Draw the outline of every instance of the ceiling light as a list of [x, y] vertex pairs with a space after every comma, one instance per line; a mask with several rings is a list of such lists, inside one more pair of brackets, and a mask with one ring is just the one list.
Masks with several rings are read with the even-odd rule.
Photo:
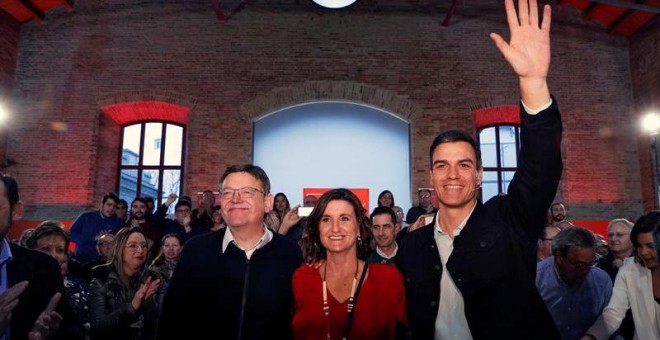
[[336, 9], [346, 7], [354, 3], [357, 0], [313, 0], [315, 3], [323, 7]]

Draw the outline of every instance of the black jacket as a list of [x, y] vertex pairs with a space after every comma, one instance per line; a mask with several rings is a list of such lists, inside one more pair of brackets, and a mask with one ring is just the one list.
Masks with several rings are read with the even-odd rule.
[[164, 298], [157, 334], [158, 339], [201, 339], [209, 337], [220, 339], [290, 339], [290, 327], [292, 308], [292, 277], [294, 272], [302, 263], [301, 249], [294, 243], [275, 233], [272, 240], [263, 247], [256, 250], [248, 261], [244, 253], [231, 242], [222, 253], [222, 241], [228, 227], [219, 231], [199, 236], [189, 240], [185, 246], [175, 269]]
[[[466, 225], [454, 240], [452, 253], [447, 262], [447, 269], [464, 299], [465, 314], [473, 339], [558, 339], [559, 335], [549, 314], [535, 286], [536, 258], [536, 238], [544, 224], [544, 216], [554, 197], [562, 171], [562, 164], [560, 148], [562, 127], [558, 110], [553, 100], [552, 106], [536, 115], [522, 114], [521, 150], [518, 169], [508, 189], [508, 195], [494, 197], [484, 204], [478, 202]], [[434, 222], [410, 233], [402, 240], [397, 256], [397, 265], [404, 276], [410, 325], [415, 339], [433, 339], [440, 295], [440, 280], [443, 270], [434, 236]]]
[[[11, 340], [26, 339], [40, 313], [45, 309], [53, 295], [58, 292], [64, 293], [63, 282], [59, 264], [50, 256], [38, 251], [32, 250], [10, 243], [9, 244], [13, 259], [7, 263], [8, 288], [24, 280], [28, 280], [29, 284], [25, 290], [19, 297], [19, 303], [12, 312], [10, 326]], [[63, 318], [59, 331], [53, 339], [82, 339], [84, 335], [83, 327], [76, 318], [67, 300], [63, 295], [56, 310]]]
[[90, 331], [92, 340], [105, 339], [140, 340], [153, 339], [158, 315], [158, 308], [157, 301], [160, 301], [159, 292], [143, 303], [137, 311], [132, 307], [131, 302], [137, 290], [146, 277], [147, 272], [134, 274], [129, 280], [129, 285], [123, 284], [112, 266], [108, 264], [95, 267], [92, 281], [89, 289], [88, 298], [91, 327]]

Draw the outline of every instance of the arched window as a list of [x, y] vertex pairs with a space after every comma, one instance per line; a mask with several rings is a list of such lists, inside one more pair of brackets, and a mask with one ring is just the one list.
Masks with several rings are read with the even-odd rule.
[[480, 129], [478, 135], [479, 143], [482, 154], [483, 169], [482, 192], [482, 200], [486, 201], [492, 197], [501, 193], [506, 193], [508, 186], [514, 175], [518, 162], [518, 153], [520, 146], [519, 127], [511, 125], [498, 125]]
[[497, 106], [478, 109], [473, 112], [474, 125], [478, 133], [478, 140], [482, 156], [483, 174], [481, 196], [483, 203], [495, 195], [506, 193], [509, 185], [514, 175], [517, 166], [520, 147], [520, 127], [519, 105], [501, 105]]
[[118, 191], [120, 198], [127, 200], [129, 204], [135, 197], [151, 197], [155, 199], [157, 206], [161, 204], [171, 192], [181, 195], [184, 158], [183, 145], [185, 138], [185, 126], [162, 121], [144, 121], [123, 126], [121, 130], [121, 138], [122, 142], [119, 171]]

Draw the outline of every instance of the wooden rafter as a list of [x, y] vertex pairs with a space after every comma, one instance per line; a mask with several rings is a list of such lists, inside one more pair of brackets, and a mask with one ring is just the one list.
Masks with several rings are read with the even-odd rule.
[[626, 9], [623, 13], [614, 20], [607, 28], [609, 34], [614, 34], [619, 25], [627, 18], [634, 13], [634, 10], [630, 9]]
[[39, 22], [43, 21], [45, 19], [45, 15], [43, 11], [42, 11], [30, 0], [20, 0], [20, 3], [36, 17]]
[[590, 0], [590, 1], [619, 7], [626, 8], [658, 14], [660, 14], [660, 7], [651, 5], [645, 5], [643, 1], [637, 1], [633, 3], [620, 0]]
[[597, 7], [598, 5], [598, 3], [594, 2], [590, 2], [588, 6], [583, 10], [583, 18], [588, 19], [592, 18], [591, 17], [591, 16]]

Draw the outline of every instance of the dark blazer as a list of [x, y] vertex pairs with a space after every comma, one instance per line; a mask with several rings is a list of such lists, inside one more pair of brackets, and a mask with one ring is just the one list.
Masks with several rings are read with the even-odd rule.
[[[454, 240], [454, 249], [447, 263], [447, 269], [464, 299], [466, 317], [473, 339], [558, 339], [559, 335], [550, 316], [535, 286], [536, 258], [536, 239], [544, 224], [545, 214], [554, 197], [562, 171], [562, 164], [560, 147], [562, 126], [559, 112], [553, 99], [552, 106], [536, 115], [528, 115], [521, 110], [521, 147], [518, 169], [508, 189], [508, 195], [494, 197], [484, 204], [478, 202], [466, 225]], [[405, 278], [409, 320], [414, 339], [433, 339], [440, 295], [440, 279], [443, 271], [434, 236], [435, 219], [431, 224], [409, 233], [402, 241], [396, 258], [398, 266]]]
[[[11, 340], [26, 339], [29, 332], [33, 327], [39, 315], [47, 306], [53, 295], [58, 292], [63, 293], [64, 291], [59, 264], [50, 256], [38, 251], [27, 249], [9, 242], [13, 259], [7, 263], [8, 288], [26, 279], [30, 283], [25, 290], [19, 297], [19, 304], [13, 310], [10, 324]], [[70, 306], [63, 295], [56, 310], [63, 318], [58, 334], [57, 339], [83, 339], [83, 330], [76, 319]]]

